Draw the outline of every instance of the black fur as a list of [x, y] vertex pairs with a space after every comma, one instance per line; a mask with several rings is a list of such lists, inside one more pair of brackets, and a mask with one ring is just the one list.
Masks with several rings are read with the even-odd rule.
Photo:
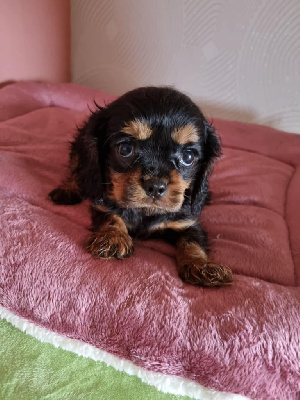
[[[143, 87], [126, 93], [106, 107], [97, 107], [83, 127], [79, 131], [71, 145], [70, 162], [71, 170], [69, 179], [75, 182], [73, 195], [77, 199], [89, 199], [94, 207], [92, 213], [93, 227], [95, 231], [101, 229], [101, 224], [109, 214], [118, 216], [126, 223], [130, 236], [142, 238], [153, 237], [160, 237], [174, 244], [184, 235], [186, 240], [197, 243], [204, 250], [207, 246], [207, 235], [199, 225], [198, 217], [209, 198], [208, 178], [215, 160], [221, 153], [220, 143], [214, 129], [204, 117], [200, 110], [189, 97], [170, 87]], [[112, 196], [112, 172], [129, 176], [139, 170], [141, 175], [139, 184], [142, 188], [144, 177], [153, 177], [157, 180], [161, 179], [168, 184], [172, 171], [187, 185], [182, 203], [177, 210], [167, 209], [149, 210], [149, 206], [134, 206], [121, 203]], [[152, 134], [142, 141], [124, 133], [124, 126], [133, 121], [138, 121], [150, 127]], [[197, 140], [179, 145], [171, 136], [174, 130], [193, 125], [197, 134]], [[196, 221], [184, 230], [170, 228], [155, 230], [157, 224], [172, 221]], [[64, 184], [49, 194], [55, 203], [64, 203]], [[180, 160], [184, 149], [191, 150], [195, 161], [189, 166], [185, 166]], [[134, 154], [126, 157], [120, 156], [120, 151], [127, 151], [126, 145], [133, 146]], [[127, 191], [130, 198], [130, 189]]]

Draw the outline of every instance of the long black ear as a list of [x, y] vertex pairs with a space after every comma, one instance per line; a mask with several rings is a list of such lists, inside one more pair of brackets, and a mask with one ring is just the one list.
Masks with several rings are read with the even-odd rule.
[[208, 178], [212, 170], [213, 164], [216, 158], [221, 155], [221, 148], [220, 141], [216, 133], [214, 128], [204, 119], [203, 135], [202, 148], [202, 156], [199, 162], [198, 168], [194, 182], [191, 191], [191, 210], [193, 215], [198, 215], [207, 201], [209, 196]]
[[97, 106], [97, 111], [93, 112], [83, 127], [78, 128], [78, 134], [72, 144], [71, 151], [71, 162], [75, 163], [73, 169], [76, 182], [79, 188], [81, 197], [85, 199], [89, 199], [93, 202], [99, 201], [103, 196], [105, 177], [105, 161], [107, 152], [105, 150], [106, 135], [108, 118], [107, 109]]

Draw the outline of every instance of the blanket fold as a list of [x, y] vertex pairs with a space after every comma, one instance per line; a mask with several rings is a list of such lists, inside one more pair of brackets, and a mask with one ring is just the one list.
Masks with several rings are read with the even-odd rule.
[[300, 137], [261, 126], [219, 120], [213, 121], [223, 142], [223, 156], [216, 166], [211, 178], [213, 201], [202, 213], [203, 226], [208, 231], [213, 261], [228, 265], [235, 273], [233, 285], [220, 289], [203, 289], [184, 284], [178, 277], [173, 247], [159, 241], [136, 241], [134, 257], [123, 260], [96, 260], [86, 253], [83, 246], [90, 222], [88, 202], [71, 207], [53, 205], [46, 196], [66, 174], [70, 141], [77, 127], [86, 117], [95, 100], [101, 105], [114, 99], [112, 95], [70, 84], [50, 84], [18, 83], [6, 87], [0, 91], [0, 252], [0, 305], [38, 325], [97, 347], [148, 370], [187, 378], [213, 390], [235, 393], [258, 399], [297, 400], [300, 392], [300, 337], [299, 326], [300, 304], [300, 207]]

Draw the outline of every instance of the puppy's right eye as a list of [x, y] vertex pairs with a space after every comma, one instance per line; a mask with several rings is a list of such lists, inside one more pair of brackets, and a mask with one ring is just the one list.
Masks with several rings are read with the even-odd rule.
[[132, 154], [133, 156], [134, 148], [132, 144], [127, 142], [123, 142], [118, 145], [117, 150], [118, 154], [123, 157], [130, 157]]
[[195, 159], [195, 155], [191, 149], [187, 149], [183, 151], [181, 155], [180, 162], [185, 166], [191, 166], [193, 163]]

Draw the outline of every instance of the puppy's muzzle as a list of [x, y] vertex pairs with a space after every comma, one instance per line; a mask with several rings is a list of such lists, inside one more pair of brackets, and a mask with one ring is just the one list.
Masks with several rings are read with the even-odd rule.
[[164, 196], [167, 191], [167, 184], [165, 181], [151, 178], [152, 179], [147, 179], [142, 181], [142, 186], [148, 196], [154, 199], [158, 199]]

